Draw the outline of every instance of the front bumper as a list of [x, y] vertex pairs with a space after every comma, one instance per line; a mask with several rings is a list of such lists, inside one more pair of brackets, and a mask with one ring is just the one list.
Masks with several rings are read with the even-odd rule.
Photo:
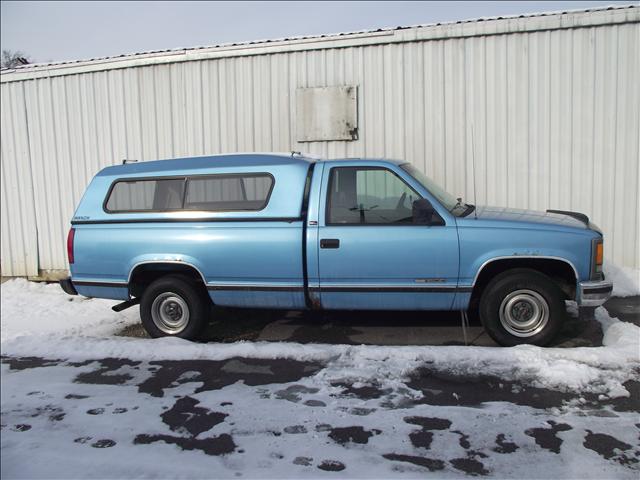
[[608, 299], [609, 299], [612, 293], [613, 285], [611, 281], [601, 280], [603, 281], [592, 281], [580, 282], [579, 285], [578, 305], [586, 307], [594, 307], [602, 305]]
[[72, 281], [70, 277], [67, 277], [67, 278], [60, 280], [59, 283], [64, 292], [70, 295], [78, 295], [78, 293], [74, 286]]

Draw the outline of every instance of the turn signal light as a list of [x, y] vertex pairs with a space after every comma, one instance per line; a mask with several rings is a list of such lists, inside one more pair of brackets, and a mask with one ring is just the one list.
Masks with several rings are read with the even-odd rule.
[[67, 251], [69, 265], [74, 263], [74, 245], [75, 229], [71, 228], [68, 233], [67, 242]]
[[602, 271], [603, 259], [603, 243], [601, 242], [596, 243], [595, 262], [596, 272], [600, 272]]

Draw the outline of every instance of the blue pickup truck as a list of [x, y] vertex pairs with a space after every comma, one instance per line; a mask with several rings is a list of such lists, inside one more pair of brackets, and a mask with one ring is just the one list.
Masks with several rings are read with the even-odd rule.
[[117, 311], [139, 303], [142, 323], [151, 337], [172, 336], [195, 340], [210, 319], [211, 305], [276, 309], [451, 310], [474, 312], [493, 339], [501, 345], [531, 344], [544, 345], [551, 341], [566, 317], [565, 300], [575, 300], [579, 306], [596, 307], [611, 295], [612, 285], [602, 276], [603, 236], [583, 213], [556, 211], [540, 212], [470, 205], [452, 196], [407, 162], [371, 159], [316, 160], [295, 154], [239, 154], [132, 163], [107, 167], [94, 177], [75, 212], [67, 243], [71, 277], [60, 282], [66, 293], [118, 300]]

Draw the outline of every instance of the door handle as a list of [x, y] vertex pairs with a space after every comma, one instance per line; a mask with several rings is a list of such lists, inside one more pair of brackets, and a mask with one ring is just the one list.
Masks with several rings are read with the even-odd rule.
[[340, 243], [340, 239], [321, 239], [320, 242], [320, 248], [332, 249], [336, 249], [339, 248]]

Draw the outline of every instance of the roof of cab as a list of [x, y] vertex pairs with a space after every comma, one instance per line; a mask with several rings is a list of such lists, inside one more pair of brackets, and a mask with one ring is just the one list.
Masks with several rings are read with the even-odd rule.
[[147, 174], [167, 172], [182, 170], [190, 170], [237, 167], [266, 167], [280, 165], [296, 165], [314, 163], [316, 159], [297, 154], [261, 153], [243, 153], [239, 154], [228, 154], [180, 158], [172, 159], [129, 163], [106, 167], [99, 172], [96, 176], [112, 176], [132, 174]]

